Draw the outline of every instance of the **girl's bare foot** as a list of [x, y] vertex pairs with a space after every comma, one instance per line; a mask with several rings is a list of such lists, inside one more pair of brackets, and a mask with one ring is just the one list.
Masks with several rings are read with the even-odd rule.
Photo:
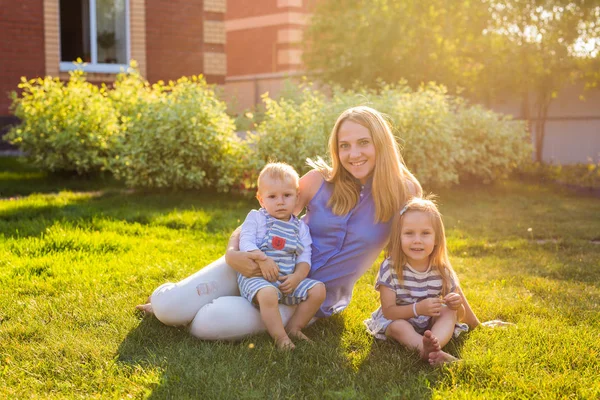
[[288, 336], [285, 336], [275, 340], [276, 347], [280, 350], [287, 351], [295, 349], [295, 346], [291, 340]]
[[430, 365], [435, 365], [433, 366], [459, 361], [457, 358], [441, 350], [429, 353], [429, 357], [428, 360]]
[[147, 314], [153, 315], [153, 309], [151, 303], [147, 303], [145, 304], [141, 304], [136, 306], [135, 308]]
[[438, 339], [434, 336], [430, 330], [424, 332], [422, 341], [423, 347], [421, 354], [421, 358], [426, 361], [430, 360], [430, 353], [440, 352], [441, 350]]
[[313, 343], [313, 341], [309, 338], [300, 330], [295, 330], [297, 331], [290, 331], [288, 332], [288, 336], [293, 338]]

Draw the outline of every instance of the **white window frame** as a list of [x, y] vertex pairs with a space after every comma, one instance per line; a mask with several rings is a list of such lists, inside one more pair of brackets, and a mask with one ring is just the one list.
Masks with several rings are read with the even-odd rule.
[[[74, 62], [67, 62], [61, 61], [59, 68], [61, 72], [65, 72], [80, 69], [85, 72], [100, 73], [118, 73], [127, 70], [131, 57], [130, 7], [130, 0], [125, 0], [125, 14], [126, 30], [125, 34], [126, 40], [126, 52], [127, 64], [119, 64], [97, 63], [98, 54], [97, 50], [97, 30], [96, 7], [96, 0], [89, 0], [89, 10], [90, 19], [89, 23], [90, 29], [90, 55], [91, 61], [86, 63], [82, 66], [75, 65]], [[60, 49], [60, 56], [62, 59], [62, 49]], [[60, 40], [59, 45], [60, 48]]]

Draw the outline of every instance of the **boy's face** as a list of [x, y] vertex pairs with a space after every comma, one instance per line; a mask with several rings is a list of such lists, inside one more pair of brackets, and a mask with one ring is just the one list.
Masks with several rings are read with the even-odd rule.
[[260, 188], [257, 194], [257, 198], [264, 209], [272, 216], [280, 220], [288, 221], [292, 214], [296, 205], [298, 198], [298, 191], [295, 183], [293, 179], [280, 180], [267, 177], [262, 177], [260, 184]]

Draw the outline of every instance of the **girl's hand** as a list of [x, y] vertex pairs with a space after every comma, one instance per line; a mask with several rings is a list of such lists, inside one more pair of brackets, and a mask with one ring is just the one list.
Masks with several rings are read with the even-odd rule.
[[453, 310], [458, 310], [462, 304], [463, 303], [462, 298], [458, 293], [455, 293], [451, 292], [446, 295], [443, 300], [444, 302], [448, 307], [449, 308]]
[[417, 303], [416, 307], [418, 315], [422, 315], [436, 317], [440, 315], [442, 307], [443, 302], [440, 298], [434, 297], [436, 298], [428, 298]]

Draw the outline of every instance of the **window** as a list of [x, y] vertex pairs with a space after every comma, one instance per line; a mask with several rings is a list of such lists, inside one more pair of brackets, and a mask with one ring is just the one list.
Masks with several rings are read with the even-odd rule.
[[61, 56], [60, 71], [66, 71], [75, 69], [73, 62], [80, 57], [87, 65], [83, 69], [88, 72], [117, 73], [123, 68], [127, 68], [130, 59], [129, 14], [129, 0], [60, 0], [60, 34]]

